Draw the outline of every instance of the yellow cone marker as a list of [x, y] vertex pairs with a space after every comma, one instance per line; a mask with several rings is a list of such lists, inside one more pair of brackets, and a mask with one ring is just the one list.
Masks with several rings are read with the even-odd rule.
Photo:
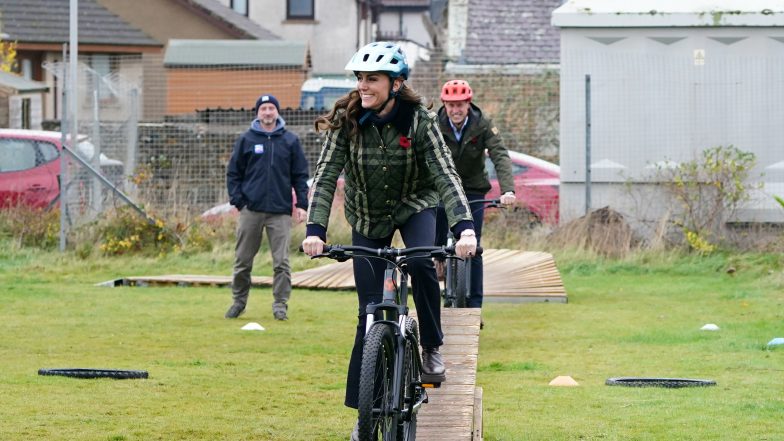
[[550, 386], [565, 386], [569, 387], [574, 386], [580, 386], [572, 377], [568, 376], [558, 376], [549, 383]]

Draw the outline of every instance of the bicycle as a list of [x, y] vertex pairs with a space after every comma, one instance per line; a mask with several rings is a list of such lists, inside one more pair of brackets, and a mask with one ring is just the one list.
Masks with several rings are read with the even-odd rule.
[[[448, 259], [445, 265], [444, 278], [444, 289], [441, 294], [444, 300], [444, 307], [466, 308], [470, 297], [471, 277], [471, 258], [464, 259], [454, 256]], [[482, 203], [488, 204], [482, 208], [506, 208], [501, 204], [500, 199], [479, 199], [468, 202], [470, 205]], [[447, 246], [453, 246], [456, 241], [453, 234], [450, 229], [447, 235]], [[472, 211], [473, 215], [479, 208]]]
[[414, 258], [447, 258], [454, 255], [454, 247], [436, 246], [405, 248], [371, 248], [358, 246], [326, 245], [323, 253], [313, 257], [326, 257], [342, 262], [352, 258], [376, 258], [385, 260], [387, 264], [384, 275], [382, 302], [368, 305], [366, 311], [367, 319], [360, 378], [358, 414], [359, 439], [364, 440], [375, 440], [391, 441], [400, 440], [413, 441], [416, 437], [416, 420], [419, 409], [428, 400], [425, 388], [440, 388], [440, 383], [429, 378], [420, 371], [422, 364], [419, 351], [419, 335], [417, 322], [408, 315], [408, 274], [407, 261]]

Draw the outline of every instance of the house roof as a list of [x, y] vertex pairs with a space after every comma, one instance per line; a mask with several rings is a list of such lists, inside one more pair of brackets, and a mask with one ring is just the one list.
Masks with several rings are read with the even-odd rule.
[[466, 64], [558, 64], [560, 57], [560, 31], [550, 24], [552, 11], [561, 5], [562, 0], [468, 0], [468, 14], [466, 39], [462, 62]]
[[554, 12], [552, 23], [560, 27], [696, 27], [731, 26], [784, 26], [784, 5], [781, 1], [769, 0], [637, 0], [633, 2], [618, 0], [570, 0]]
[[210, 16], [223, 22], [240, 32], [257, 39], [268, 40], [280, 39], [280, 37], [246, 17], [236, 12], [232, 9], [220, 3], [216, 0], [184, 0], [185, 3], [199, 9]]
[[[69, 41], [69, 0], [0, 0], [0, 30], [8, 35], [8, 39], [23, 43], [63, 43]], [[148, 36], [142, 31], [124, 21], [93, 0], [79, 0], [78, 16], [79, 20], [78, 40], [80, 44], [124, 45], [135, 46], [161, 46], [162, 44]]]
[[169, 67], [242, 65], [240, 66], [302, 66], [306, 64], [307, 43], [278, 40], [187, 40], [171, 39], [167, 48], [164, 59], [164, 66]]
[[24, 93], [39, 92], [45, 92], [49, 90], [48, 86], [46, 84], [36, 81], [26, 79], [18, 75], [6, 72], [0, 71], [0, 85], [14, 89], [18, 92]]

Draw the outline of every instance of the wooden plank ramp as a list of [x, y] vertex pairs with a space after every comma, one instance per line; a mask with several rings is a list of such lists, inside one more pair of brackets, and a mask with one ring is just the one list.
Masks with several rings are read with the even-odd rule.
[[[479, 345], [480, 314], [481, 310], [477, 308], [442, 308], [442, 329], [444, 333], [444, 343], [440, 349], [445, 361], [447, 379], [439, 389], [427, 389], [429, 400], [419, 411], [417, 423], [417, 440], [428, 441], [482, 441], [481, 406], [481, 388], [476, 388], [476, 375]], [[411, 315], [416, 319], [416, 312], [412, 310]]]
[[[484, 293], [486, 302], [553, 302], [566, 303], [568, 298], [552, 255], [544, 252], [501, 249], [486, 249], [484, 255]], [[351, 261], [345, 262], [328, 264], [292, 274], [292, 285], [296, 288], [354, 290], [353, 267]], [[176, 275], [137, 276], [107, 281], [97, 284], [103, 286], [211, 286], [226, 287], [231, 285], [231, 276]], [[268, 287], [272, 285], [272, 276], [252, 276], [253, 287]]]

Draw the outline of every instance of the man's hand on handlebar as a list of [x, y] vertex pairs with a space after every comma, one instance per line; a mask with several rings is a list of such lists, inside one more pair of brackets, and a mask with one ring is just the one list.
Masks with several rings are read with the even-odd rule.
[[302, 248], [303, 252], [312, 257], [319, 255], [323, 253], [325, 243], [317, 236], [308, 236], [303, 240], [302, 244]]
[[470, 229], [466, 229], [461, 233], [460, 238], [455, 245], [455, 254], [459, 257], [463, 258], [470, 257], [474, 256], [476, 252], [477, 242], [474, 230]]
[[507, 192], [500, 196], [500, 200], [501, 204], [505, 205], [509, 205], [513, 204], [516, 200], [516, 197], [514, 193], [514, 192], [509, 191], [511, 192]]

